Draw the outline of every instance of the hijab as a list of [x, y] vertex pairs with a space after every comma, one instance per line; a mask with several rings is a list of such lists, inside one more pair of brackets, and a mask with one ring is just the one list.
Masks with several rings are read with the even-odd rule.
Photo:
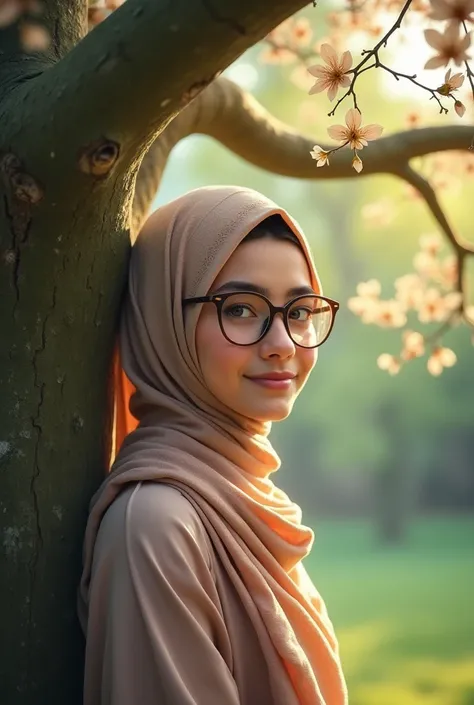
[[114, 366], [115, 404], [115, 455], [111, 470], [91, 501], [84, 545], [84, 567], [79, 594], [79, 614], [85, 630], [93, 553], [100, 522], [108, 507], [129, 482], [152, 481], [174, 486], [193, 504], [207, 531], [216, 554], [223, 564], [254, 624], [271, 676], [275, 705], [345, 705], [347, 696], [335, 634], [324, 604], [301, 563], [313, 546], [313, 531], [301, 523], [301, 510], [270, 478], [281, 463], [269, 440], [270, 424], [245, 417], [221, 403], [206, 387], [197, 356], [195, 331], [202, 304], [183, 308], [182, 299], [206, 295], [218, 273], [245, 236], [267, 217], [278, 214], [296, 235], [306, 257], [315, 291], [322, 290], [305, 235], [288, 213], [264, 196], [248, 188], [229, 186], [211, 186], [196, 189], [159, 208], [149, 217], [132, 248], [128, 287], [123, 307]]

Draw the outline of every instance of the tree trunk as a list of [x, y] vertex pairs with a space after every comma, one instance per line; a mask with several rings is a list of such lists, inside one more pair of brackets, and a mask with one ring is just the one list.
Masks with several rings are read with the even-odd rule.
[[102, 478], [109, 448], [107, 379], [127, 256], [129, 233], [118, 225], [117, 208], [124, 200], [124, 189], [118, 185], [112, 199], [101, 196], [78, 199], [76, 209], [63, 211], [58, 203], [56, 218], [47, 207], [44, 218], [39, 205], [33, 219], [33, 207], [8, 194], [0, 204], [0, 225], [2, 256], [2, 275], [0, 282], [2, 341], [0, 353], [0, 476], [1, 480], [0, 525], [3, 553], [0, 587], [2, 642], [0, 666], [0, 701], [2, 705], [80, 703], [82, 642], [75, 615], [76, 590], [80, 573], [81, 543], [89, 499]]
[[269, 8], [265, 2], [215, 0], [212, 5], [191, 0], [169, 4], [156, 0], [130, 0], [86, 38], [86, 0], [44, 0], [43, 22], [50, 33], [51, 45], [43, 54], [26, 55], [19, 40], [18, 23], [0, 30], [0, 392], [0, 603], [1, 615], [0, 704], [6, 705], [78, 705], [82, 702], [83, 642], [76, 616], [76, 597], [81, 568], [81, 549], [89, 500], [105, 474], [110, 448], [110, 415], [109, 372], [130, 247], [130, 229], [135, 182], [144, 153], [172, 119], [221, 71], [247, 48], [304, 4], [301, 0], [276, 0]]

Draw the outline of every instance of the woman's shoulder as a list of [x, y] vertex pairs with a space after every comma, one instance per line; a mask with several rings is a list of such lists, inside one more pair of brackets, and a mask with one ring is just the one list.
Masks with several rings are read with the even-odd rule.
[[116, 497], [107, 510], [102, 520], [98, 540], [118, 545], [125, 540], [127, 550], [147, 550], [163, 557], [167, 555], [173, 556], [183, 552], [187, 555], [198, 552], [204, 555], [209, 565], [211, 551], [209, 538], [202, 521], [196, 509], [178, 488], [161, 482], [141, 482], [129, 485]]

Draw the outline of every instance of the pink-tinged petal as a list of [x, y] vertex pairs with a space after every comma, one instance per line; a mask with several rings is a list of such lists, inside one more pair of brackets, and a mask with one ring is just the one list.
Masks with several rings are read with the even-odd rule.
[[308, 94], [311, 95], [324, 91], [327, 87], [326, 81], [323, 79], [318, 79], [314, 85], [309, 91]]
[[463, 117], [464, 114], [466, 110], [464, 104], [460, 101], [455, 100], [455, 110], [457, 114], [459, 117]]
[[346, 72], [351, 68], [353, 60], [352, 55], [350, 51], [345, 51], [342, 56], [341, 65], [340, 63], [341, 71], [345, 73]]
[[451, 69], [448, 69], [447, 73], [446, 71], [444, 82], [447, 83], [449, 81], [451, 74]]
[[308, 72], [312, 75], [319, 78], [320, 77], [325, 76], [327, 73], [327, 69], [319, 65], [315, 65], [307, 68]]
[[320, 55], [323, 60], [330, 65], [337, 64], [338, 57], [337, 53], [333, 47], [327, 43], [323, 43], [320, 49]]
[[383, 131], [383, 126], [376, 124], [370, 124], [365, 126], [361, 130], [361, 135], [364, 139], [368, 140], [372, 140], [376, 139], [380, 137]]
[[333, 101], [339, 89], [338, 83], [332, 82], [331, 86], [329, 87], [327, 95], [328, 95], [328, 100]]
[[347, 76], [342, 76], [339, 80], [339, 82], [340, 86], [345, 87], [346, 87], [350, 86], [351, 82], [351, 77], [346, 75]]
[[360, 127], [361, 121], [361, 113], [355, 108], [351, 108], [346, 114], [345, 120], [347, 127], [351, 130], [356, 130]]
[[352, 165], [356, 172], [359, 173], [362, 171], [363, 167], [363, 163], [359, 156], [355, 154], [352, 161]]
[[459, 35], [459, 24], [457, 20], [452, 20], [447, 26], [442, 36], [444, 39], [444, 45], [454, 43], [458, 43], [460, 38]]
[[464, 81], [465, 77], [462, 73], [457, 73], [459, 74], [455, 74], [450, 80], [450, 83], [453, 89], [457, 89], [457, 88], [461, 87]]
[[438, 68], [442, 66], [446, 66], [448, 62], [444, 57], [440, 55], [436, 55], [427, 61], [424, 66], [424, 69], [434, 69]]
[[425, 39], [428, 44], [432, 47], [439, 50], [443, 48], [445, 44], [444, 40], [443, 35], [435, 30], [431, 29], [425, 29], [424, 32]]
[[335, 83], [331, 83], [331, 84], [328, 89], [328, 97], [330, 101], [333, 101], [336, 96], [339, 89], [339, 86]]
[[339, 141], [346, 141], [348, 137], [347, 128], [341, 125], [334, 125], [327, 128], [327, 132], [332, 139]]

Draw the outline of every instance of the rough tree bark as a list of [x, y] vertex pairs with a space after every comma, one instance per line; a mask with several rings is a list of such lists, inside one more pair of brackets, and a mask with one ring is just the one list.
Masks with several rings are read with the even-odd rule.
[[[222, 70], [281, 21], [306, 4], [300, 0], [130, 0], [87, 36], [86, 0], [45, 0], [43, 20], [52, 39], [46, 52], [26, 55], [18, 41], [18, 23], [0, 30], [0, 158], [0, 603], [1, 615], [0, 704], [5, 705], [79, 705], [81, 698], [83, 644], [75, 616], [75, 595], [80, 572], [80, 551], [89, 498], [103, 476], [109, 451], [110, 426], [108, 374], [130, 245], [156, 192], [168, 154], [176, 142], [191, 132], [206, 132], [260, 167], [304, 178], [322, 178], [307, 155], [312, 141], [273, 120], [253, 99], [222, 78], [211, 83]], [[364, 162], [366, 173], [396, 172], [403, 158], [387, 169], [390, 158], [426, 153], [435, 149], [467, 149], [472, 131], [462, 127], [389, 137], [381, 141]], [[325, 177], [347, 176], [348, 157], [340, 152]]]
[[19, 45], [17, 24], [2, 30], [0, 63], [1, 259], [0, 300], [1, 311], [0, 510], [2, 558], [0, 592], [1, 617], [0, 702], [4, 705], [75, 705], [81, 701], [82, 642], [75, 618], [75, 593], [80, 570], [80, 547], [88, 501], [103, 476], [108, 446], [107, 376], [129, 248], [131, 203], [137, 171], [145, 151], [172, 118], [219, 72], [282, 20], [303, 5], [302, 1], [208, 0], [131, 0], [87, 36], [85, 0], [47, 0], [44, 18], [52, 40], [45, 54], [26, 55]]

